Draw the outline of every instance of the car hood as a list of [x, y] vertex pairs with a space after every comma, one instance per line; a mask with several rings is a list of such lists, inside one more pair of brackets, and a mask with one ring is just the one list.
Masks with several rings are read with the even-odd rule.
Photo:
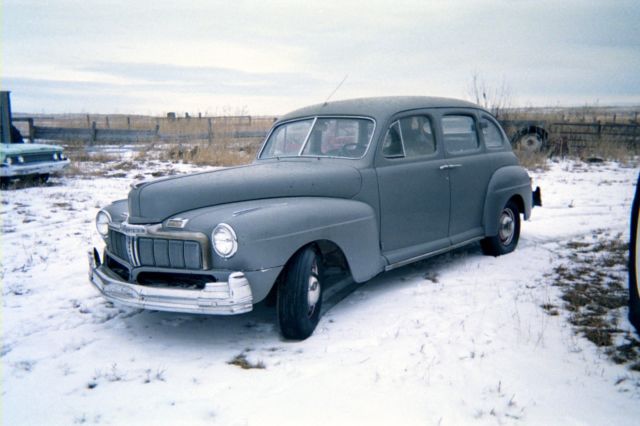
[[256, 163], [246, 166], [222, 169], [209, 172], [166, 178], [135, 185], [128, 196], [129, 212], [129, 223], [137, 224], [148, 223], [157, 223], [182, 212], [200, 208], [242, 201], [283, 197], [308, 196], [347, 198], [353, 198], [361, 189], [361, 176], [358, 170], [351, 166], [331, 164], [318, 160], [306, 161], [283, 161], [263, 163]]
[[3, 143], [0, 146], [0, 152], [4, 155], [18, 155], [31, 153], [50, 152], [61, 151], [64, 149], [60, 146], [54, 145], [39, 144], [29, 143], [13, 143], [9, 144]]

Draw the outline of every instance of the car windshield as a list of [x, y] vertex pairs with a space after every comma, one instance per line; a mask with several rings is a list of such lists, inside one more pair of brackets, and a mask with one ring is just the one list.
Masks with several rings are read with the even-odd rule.
[[374, 128], [373, 120], [365, 118], [333, 117], [315, 117], [281, 124], [274, 129], [266, 142], [259, 158], [263, 159], [283, 157], [309, 156], [316, 157], [337, 157], [354, 159], [363, 157], [370, 143]]

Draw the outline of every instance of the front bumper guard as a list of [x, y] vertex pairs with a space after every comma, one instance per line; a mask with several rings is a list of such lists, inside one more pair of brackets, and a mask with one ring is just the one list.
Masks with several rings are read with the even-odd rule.
[[253, 307], [253, 297], [249, 282], [242, 272], [234, 272], [229, 275], [228, 282], [208, 282], [202, 290], [197, 290], [173, 288], [162, 288], [139, 285], [124, 281], [104, 265], [100, 265], [94, 253], [89, 253], [89, 274], [91, 283], [99, 290], [106, 299], [112, 302], [138, 308], [174, 312], [226, 315], [240, 314], [251, 311]]
[[50, 174], [59, 172], [70, 165], [70, 160], [65, 160], [53, 161], [45, 162], [31, 163], [7, 165], [0, 166], [0, 177], [15, 177], [39, 174]]

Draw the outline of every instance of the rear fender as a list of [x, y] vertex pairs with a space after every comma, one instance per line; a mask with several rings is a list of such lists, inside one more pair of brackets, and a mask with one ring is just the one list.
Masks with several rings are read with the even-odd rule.
[[532, 194], [530, 177], [524, 168], [515, 165], [500, 168], [494, 173], [488, 185], [483, 217], [483, 223], [486, 236], [495, 236], [498, 232], [498, 220], [500, 212], [511, 198], [516, 197], [517, 202], [522, 210], [521, 212], [526, 220], [530, 217], [532, 205]]

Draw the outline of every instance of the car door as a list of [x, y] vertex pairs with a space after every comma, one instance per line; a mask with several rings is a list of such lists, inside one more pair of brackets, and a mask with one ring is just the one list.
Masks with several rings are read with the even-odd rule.
[[480, 139], [475, 110], [452, 110], [444, 112], [440, 119], [440, 125], [449, 177], [451, 192], [451, 206], [449, 226], [449, 236], [453, 245], [468, 241], [484, 235], [483, 222], [483, 213], [487, 187], [494, 168], [490, 157], [486, 153]]
[[378, 147], [376, 161], [376, 171], [378, 179], [380, 206], [380, 231], [382, 252], [390, 264], [413, 258], [449, 246], [449, 192], [448, 171], [440, 168], [446, 162], [443, 149], [435, 136], [433, 116], [427, 111], [400, 115], [394, 118], [388, 126], [383, 142]]

